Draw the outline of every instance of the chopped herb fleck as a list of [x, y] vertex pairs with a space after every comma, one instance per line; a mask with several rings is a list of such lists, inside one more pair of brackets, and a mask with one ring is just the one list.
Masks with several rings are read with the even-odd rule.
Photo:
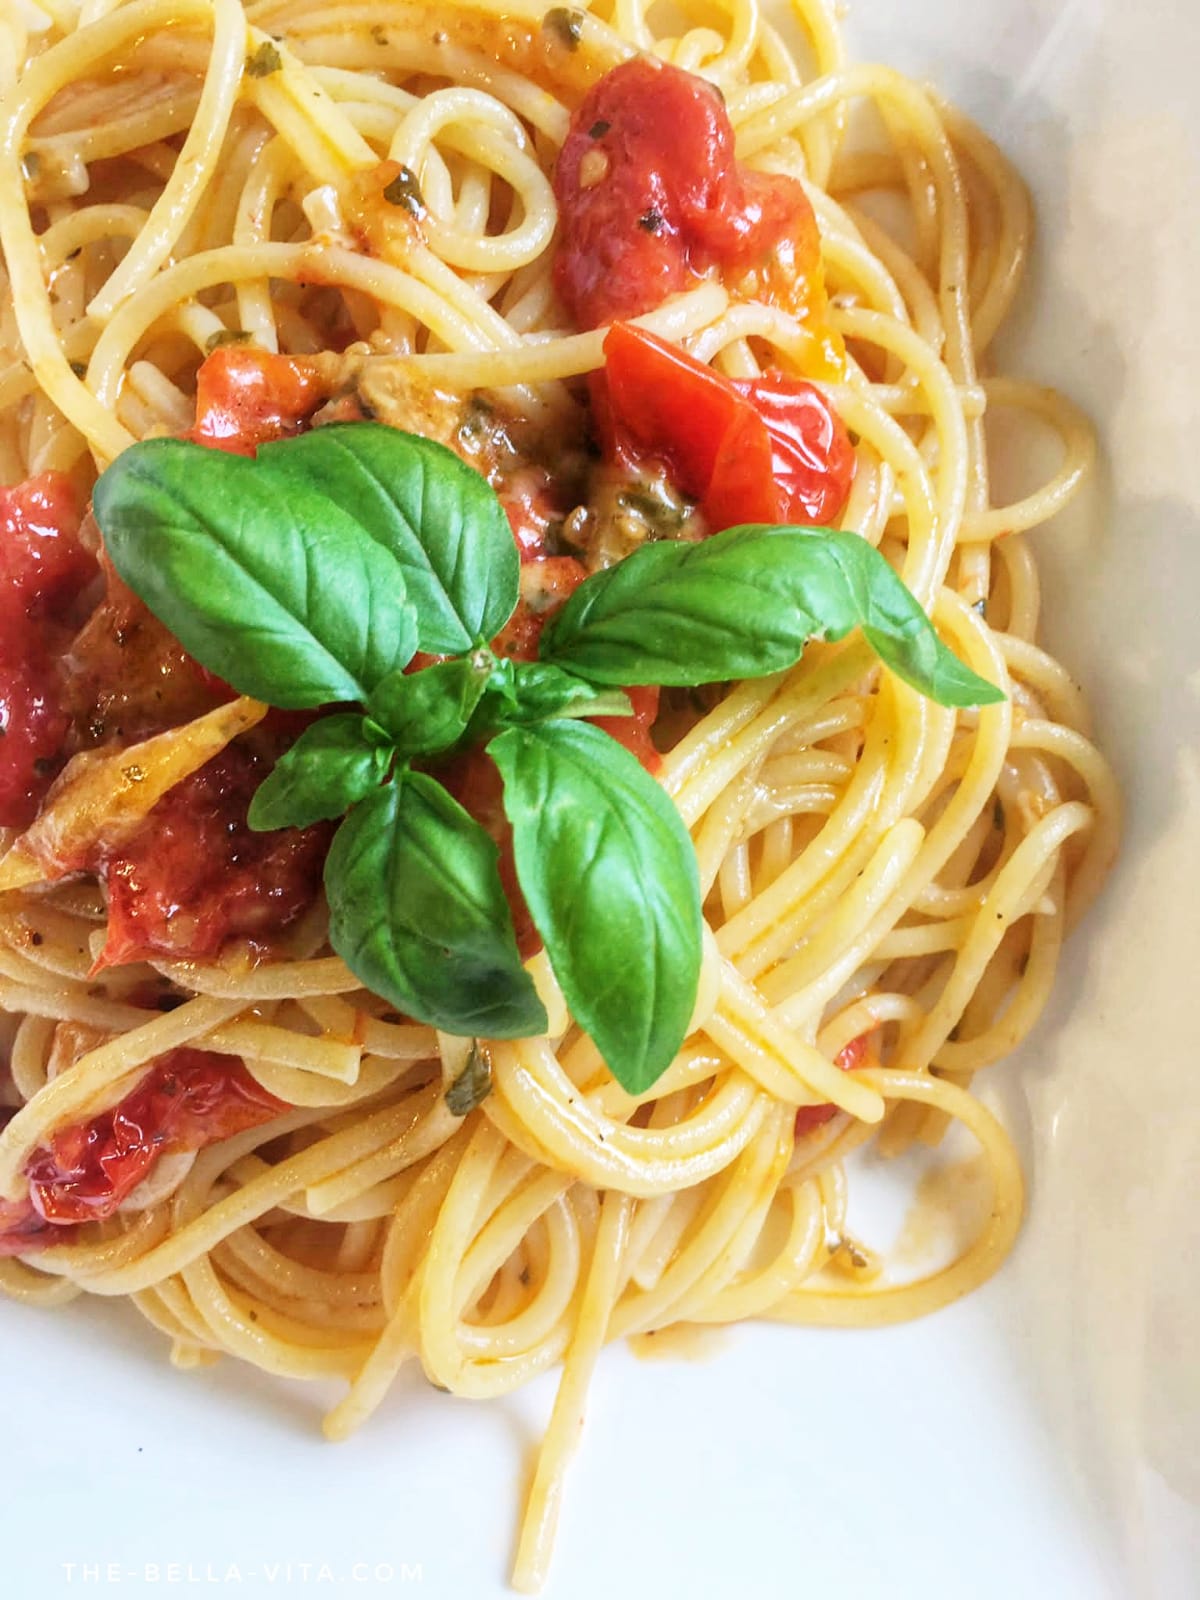
[[475, 441], [488, 432], [494, 414], [492, 405], [481, 395], [473, 394], [468, 399], [464, 415], [459, 425], [458, 434], [461, 441], [469, 443]]
[[243, 330], [229, 329], [219, 329], [209, 336], [205, 343], [205, 352], [210, 354], [217, 349], [228, 346], [245, 344], [251, 342], [251, 334]]
[[281, 70], [283, 63], [281, 55], [275, 45], [269, 41], [264, 41], [253, 53], [247, 56], [244, 69], [249, 77], [259, 78], [269, 76]]
[[387, 33], [381, 24], [375, 24], [371, 29], [371, 37], [376, 44], [380, 46], [386, 46], [389, 42]]
[[581, 42], [586, 15], [580, 10], [573, 8], [555, 7], [547, 11], [543, 19], [543, 28], [557, 35], [560, 41], [568, 51], [574, 52]]
[[474, 1041], [464, 1067], [446, 1091], [445, 1100], [447, 1107], [454, 1116], [464, 1117], [480, 1105], [491, 1091], [492, 1085], [490, 1060], [485, 1049], [478, 1041]]
[[401, 207], [417, 218], [423, 216], [426, 208], [416, 176], [408, 167], [401, 167], [400, 171], [384, 188], [383, 197], [388, 203]]
[[598, 139], [604, 136], [611, 128], [611, 123], [604, 120], [599, 120], [593, 124], [589, 130], [589, 137], [593, 139]]
[[638, 226], [648, 233], [657, 234], [663, 226], [663, 218], [660, 212], [652, 208], [643, 213], [638, 219]]

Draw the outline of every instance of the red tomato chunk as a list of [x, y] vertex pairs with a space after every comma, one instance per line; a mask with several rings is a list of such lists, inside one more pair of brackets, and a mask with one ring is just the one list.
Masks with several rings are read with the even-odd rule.
[[563, 238], [554, 273], [559, 296], [579, 327], [589, 327], [643, 313], [690, 285], [706, 269], [748, 270], [764, 263], [776, 248], [815, 239], [814, 216], [800, 184], [790, 177], [753, 172], [735, 162], [733, 129], [718, 91], [697, 76], [639, 56], [610, 71], [590, 91], [575, 114], [553, 176]]
[[315, 364], [302, 358], [277, 355], [256, 349], [233, 345], [216, 349], [202, 364], [197, 375], [196, 421], [190, 437], [196, 442], [248, 456], [261, 444], [299, 432], [327, 397], [329, 387], [318, 375]]
[[70, 720], [65, 704], [60, 656], [69, 638], [79, 597], [96, 575], [96, 561], [78, 540], [82, 509], [67, 477], [50, 471], [0, 492], [0, 827], [23, 828], [29, 824], [61, 763]]
[[15, 1254], [72, 1238], [58, 1230], [111, 1217], [166, 1152], [195, 1150], [270, 1120], [288, 1107], [258, 1085], [239, 1059], [187, 1047], [173, 1051], [159, 1059], [135, 1089], [117, 1105], [82, 1124], [57, 1133], [31, 1156], [24, 1169], [30, 1185], [28, 1201], [0, 1203], [0, 1255]]
[[98, 968], [153, 957], [202, 960], [215, 958], [229, 939], [267, 940], [284, 929], [313, 904], [331, 831], [326, 825], [258, 834], [245, 821], [251, 797], [270, 769], [270, 761], [238, 742], [165, 795], [130, 843], [94, 865], [106, 881], [108, 897], [108, 936]]
[[663, 460], [682, 492], [697, 500], [712, 533], [742, 523], [755, 522], [829, 526], [843, 510], [853, 476], [854, 455], [847, 431], [818, 388], [776, 372], [754, 380], [730, 380], [653, 334], [626, 324], [616, 324], [606, 338], [604, 378], [594, 385], [598, 424], [606, 454], [633, 469], [647, 455]]

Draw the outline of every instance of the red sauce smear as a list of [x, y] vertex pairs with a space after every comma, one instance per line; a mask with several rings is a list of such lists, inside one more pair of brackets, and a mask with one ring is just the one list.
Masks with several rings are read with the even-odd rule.
[[115, 1106], [82, 1124], [60, 1131], [30, 1155], [24, 1170], [30, 1184], [28, 1200], [0, 1203], [0, 1255], [11, 1255], [74, 1239], [74, 1225], [110, 1218], [165, 1152], [195, 1150], [266, 1122], [288, 1108], [256, 1083], [239, 1059], [185, 1046], [159, 1058], [135, 1089]]
[[636, 57], [611, 70], [592, 88], [574, 115], [553, 177], [563, 237], [554, 272], [557, 292], [578, 326], [585, 328], [645, 313], [713, 267], [727, 273], [761, 269], [779, 249], [792, 256], [791, 277], [803, 278], [816, 262], [818, 243], [813, 213], [799, 182], [787, 176], [757, 173], [735, 160], [733, 130], [718, 90], [694, 75], [646, 57]]

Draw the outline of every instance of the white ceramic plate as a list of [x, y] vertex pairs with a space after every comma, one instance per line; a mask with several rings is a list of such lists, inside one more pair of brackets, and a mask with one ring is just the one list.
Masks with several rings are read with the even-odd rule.
[[[1033, 1206], [1014, 1260], [984, 1292], [933, 1319], [882, 1334], [742, 1329], [709, 1361], [645, 1364], [616, 1349], [603, 1360], [568, 1493], [551, 1583], [558, 1600], [692, 1596], [1013, 1597], [1193, 1596], [1200, 1592], [1200, 1205], [1193, 1010], [1200, 942], [1200, 654], [1194, 597], [1200, 584], [1200, 449], [1192, 400], [1200, 359], [1200, 150], [1193, 113], [1200, 54], [1200, 5], [1185, 0], [859, 0], [850, 23], [857, 50], [931, 79], [981, 119], [1032, 179], [1042, 229], [1035, 274], [1009, 348], [1024, 371], [1062, 385], [1101, 422], [1108, 472], [1089, 504], [1038, 539], [1046, 563], [1050, 637], [1087, 687], [1131, 806], [1124, 855], [1108, 893], [1070, 949], [1051, 1012], [1026, 1051], [1011, 1108], [1028, 1157]], [[503, 1596], [520, 1472], [550, 1406], [553, 1379], [490, 1408], [457, 1403], [413, 1381], [347, 1446], [323, 1445], [316, 1430], [326, 1396], [224, 1365], [184, 1377], [167, 1368], [162, 1341], [125, 1308], [103, 1305], [42, 1314], [0, 1305], [0, 1388], [9, 1447], [0, 1501], [0, 1593], [23, 1600], [93, 1587], [226, 1587], [245, 1594], [332, 1587], [463, 1597]]]

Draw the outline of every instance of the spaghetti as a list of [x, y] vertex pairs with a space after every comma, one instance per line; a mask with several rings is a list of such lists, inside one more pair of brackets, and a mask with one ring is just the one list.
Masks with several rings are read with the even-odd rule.
[[[1093, 456], [1089, 425], [1062, 397], [989, 371], [988, 353], [1019, 286], [1032, 224], [1025, 192], [987, 137], [934, 95], [887, 68], [850, 63], [828, 0], [802, 0], [778, 27], [748, 0], [674, 7], [671, 34], [639, 0], [576, 9], [372, 0], [46, 0], [0, 19], [0, 480], [84, 502], [96, 474], [137, 438], [189, 431], [253, 443], [326, 415], [371, 415], [475, 449], [542, 540], [532, 460], [587, 450], [587, 377], [603, 368], [609, 322], [623, 315], [744, 386], [776, 371], [811, 381], [853, 440], [853, 483], [839, 521], [887, 554], [958, 655], [1009, 694], [1005, 703], [960, 712], [922, 700], [853, 641], [811, 646], [797, 668], [660, 716], [661, 780], [693, 835], [708, 930], [690, 1037], [664, 1077], [642, 1096], [623, 1090], [565, 1010], [544, 953], [529, 962], [551, 1020], [548, 1037], [486, 1046], [486, 1098], [446, 1099], [480, 1063], [471, 1043], [398, 1018], [328, 951], [322, 902], [298, 888], [265, 953], [253, 920], [225, 922], [205, 945], [198, 918], [99, 966], [124, 884], [148, 869], [137, 829], [182, 777], [228, 762], [211, 793], [215, 828], [262, 709], [185, 693], [167, 716], [120, 690], [93, 618], [80, 635], [96, 732], [83, 769], [97, 803], [128, 824], [103, 861], [70, 854], [50, 799], [6, 831], [0, 873], [0, 995], [9, 1060], [0, 1190], [12, 1215], [0, 1283], [15, 1298], [58, 1304], [79, 1293], [129, 1296], [186, 1367], [228, 1353], [278, 1375], [346, 1380], [326, 1432], [339, 1439], [367, 1420], [406, 1361], [457, 1395], [496, 1396], [561, 1362], [564, 1372], [523, 1518], [513, 1582], [529, 1590], [542, 1580], [588, 1379], [604, 1342], [675, 1325], [756, 1319], [866, 1326], [922, 1315], [977, 1287], [1005, 1259], [1022, 1217], [1022, 1178], [1010, 1140], [971, 1083], [1024, 1039], [1046, 1003], [1063, 937], [1095, 894], [1115, 851], [1119, 802], [1075, 684], [1036, 641], [1041, 597], [1027, 535], [1070, 500]], [[777, 252], [778, 278], [705, 245], [648, 306], [611, 310], [614, 279], [564, 288], [573, 206], [611, 175], [599, 116], [564, 204], [565, 150], [607, 75], [641, 54], [719, 89], [744, 185], [769, 211], [764, 175], [798, 180], [814, 220], [811, 261]], [[845, 1159], [869, 1140], [886, 1154], [939, 1137], [954, 1120], [981, 1146], [993, 1193], [982, 1230], [950, 1265], [904, 1281], [847, 1237]], [[1061, 440], [1061, 465], [1036, 492], [999, 506], [989, 498], [986, 422], [998, 410], [1020, 412]], [[591, 499], [579, 512], [576, 550], [599, 564], [696, 511], [657, 480], [658, 503]], [[63, 1184], [102, 1148], [111, 1208]], [[37, 626], [44, 641], [89, 590], [64, 578]], [[258, 854], [249, 873], [303, 886], [304, 863]], [[212, 376], [271, 373], [271, 408]], [[142, 667], [167, 684], [170, 643], [145, 632]], [[35, 525], [29, 499], [8, 502], [13, 527]], [[147, 1118], [170, 1153], [145, 1156]]]

